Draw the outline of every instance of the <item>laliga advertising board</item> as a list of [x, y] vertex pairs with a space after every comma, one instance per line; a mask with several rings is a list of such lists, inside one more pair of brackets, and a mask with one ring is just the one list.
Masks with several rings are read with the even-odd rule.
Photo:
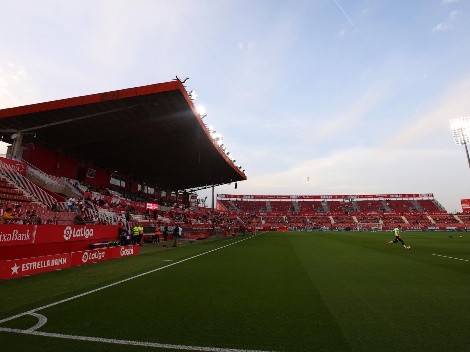
[[103, 261], [110, 259], [119, 258], [139, 254], [141, 248], [137, 245], [131, 245], [127, 246], [119, 247], [104, 248], [84, 251], [72, 252], [71, 255], [71, 266], [76, 266]]
[[99, 225], [95, 226], [79, 225], [31, 225], [5, 224], [0, 227], [0, 279], [7, 279], [76, 266], [126, 256], [139, 254], [139, 246], [115, 247], [94, 250], [88, 250], [91, 244], [117, 240], [118, 225]]
[[129, 246], [115, 247], [91, 250], [68, 253], [12, 260], [7, 260], [0, 263], [0, 279], [8, 279], [25, 276], [56, 270], [68, 268], [72, 266], [77, 266], [112, 259], [135, 255], [139, 254], [141, 248], [137, 245], [131, 245]]
[[28, 245], [42, 243], [59, 243], [77, 241], [92, 240], [98, 242], [101, 240], [113, 240], [117, 238], [117, 226], [113, 225], [85, 226], [87, 225], [29, 225], [5, 224], [0, 227], [0, 247], [11, 246]]
[[64, 226], [58, 225], [39, 225], [37, 228], [35, 243], [65, 242], [76, 241], [91, 240], [98, 241], [106, 239], [115, 239], [117, 236], [117, 226], [109, 226], [103, 225], [97, 226], [75, 225]]

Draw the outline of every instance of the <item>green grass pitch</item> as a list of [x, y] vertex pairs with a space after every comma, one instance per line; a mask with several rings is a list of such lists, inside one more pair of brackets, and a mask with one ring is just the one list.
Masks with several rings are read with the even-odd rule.
[[[170, 351], [188, 350], [229, 352], [250, 351], [470, 351], [470, 233], [418, 232], [403, 232], [403, 238], [413, 249], [405, 251], [400, 244], [386, 244], [394, 236], [390, 233], [342, 232], [301, 232], [281, 233], [271, 232], [250, 236], [209, 240], [167, 249], [148, 244], [142, 247], [142, 254], [136, 256], [13, 280], [0, 282], [0, 345], [3, 351]], [[41, 316], [48, 321], [38, 328], [33, 328]], [[31, 310], [39, 316], [22, 314]]]

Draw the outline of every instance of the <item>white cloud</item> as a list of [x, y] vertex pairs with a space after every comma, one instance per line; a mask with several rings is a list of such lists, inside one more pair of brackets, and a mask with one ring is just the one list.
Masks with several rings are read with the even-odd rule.
[[329, 138], [333, 138], [338, 135], [341, 131], [348, 129], [350, 127], [355, 125], [363, 119], [367, 117], [370, 112], [389, 92], [390, 82], [385, 80], [379, 83], [371, 85], [369, 88], [348, 107], [342, 109], [340, 113], [325, 119], [318, 124], [312, 134], [308, 136], [308, 139], [317, 143]]
[[255, 42], [252, 40], [251, 40], [247, 42], [238, 42], [238, 47], [240, 51], [244, 51], [253, 49], [255, 46]]
[[416, 118], [413, 118], [411, 123], [402, 127], [400, 132], [395, 134], [393, 138], [384, 146], [384, 149], [393, 148], [403, 146], [410, 146], [424, 140], [438, 140], [443, 132], [448, 134], [450, 139], [449, 119], [467, 115], [470, 110], [470, 101], [467, 96], [470, 96], [470, 76], [457, 84], [448, 88], [447, 90], [434, 106]]
[[343, 28], [336, 36], [338, 38], [343, 39], [345, 37], [346, 33], [346, 29]]
[[441, 3], [442, 5], [446, 5], [452, 3], [458, 2], [458, 0], [442, 0]]
[[34, 87], [30, 81], [29, 71], [27, 67], [20, 63], [14, 62], [9, 62], [5, 63], [0, 62], [0, 108], [6, 108], [20, 105], [24, 105], [33, 101], [34, 101], [36, 95]]
[[459, 11], [455, 10], [451, 12], [445, 21], [440, 23], [433, 28], [432, 32], [439, 32], [448, 30], [454, 28], [454, 23], [456, 18], [459, 13]]

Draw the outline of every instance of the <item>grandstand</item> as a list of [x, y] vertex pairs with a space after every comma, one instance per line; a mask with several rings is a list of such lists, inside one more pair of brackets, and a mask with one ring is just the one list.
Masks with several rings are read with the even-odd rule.
[[363, 195], [313, 195], [309, 196], [279, 195], [242, 195], [220, 194], [217, 198], [218, 211], [225, 211], [239, 216], [249, 214], [260, 218], [264, 229], [290, 230], [295, 229], [318, 230], [355, 230], [362, 224], [376, 225], [383, 230], [389, 230], [397, 226], [410, 230], [465, 230], [468, 226], [468, 217], [464, 214], [449, 214], [434, 197], [432, 193], [426, 194], [385, 194]]
[[228, 183], [246, 180], [246, 176], [219, 144], [203, 121], [181, 81], [177, 78], [170, 82], [95, 94], [0, 110], [0, 130], [4, 142], [11, 143], [6, 158], [0, 158], [0, 219], [5, 240], [0, 247], [0, 272], [3, 268], [3, 260], [83, 252], [98, 247], [116, 245], [120, 226], [126, 228], [127, 234], [136, 225], [144, 227], [146, 232], [153, 234], [156, 228], [182, 226], [186, 239], [201, 239], [219, 231], [221, 226], [238, 225], [238, 218], [228, 219], [213, 213], [212, 209], [200, 208], [197, 199], [197, 190]]

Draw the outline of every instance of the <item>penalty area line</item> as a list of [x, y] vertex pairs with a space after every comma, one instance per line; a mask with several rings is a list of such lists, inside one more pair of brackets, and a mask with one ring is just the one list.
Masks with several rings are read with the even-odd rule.
[[251, 350], [241, 349], [223, 348], [211, 347], [197, 346], [179, 345], [158, 343], [137, 341], [116, 339], [102, 338], [97, 337], [83, 336], [63, 334], [43, 332], [23, 330], [19, 329], [0, 328], [0, 332], [6, 332], [22, 334], [56, 338], [79, 341], [94, 342], [122, 345], [169, 349], [194, 351], [217, 352], [271, 352], [273, 351]]
[[248, 240], [258, 235], [255, 235], [233, 242], [227, 244], [193, 256], [183, 259], [143, 273], [124, 279], [115, 282], [80, 294], [67, 298], [30, 310], [7, 318], [0, 320], [0, 324], [7, 322], [26, 315], [30, 315], [35, 312], [77, 299], [108, 288], [130, 281], [150, 274], [173, 266], [211, 253], [239, 243]]

